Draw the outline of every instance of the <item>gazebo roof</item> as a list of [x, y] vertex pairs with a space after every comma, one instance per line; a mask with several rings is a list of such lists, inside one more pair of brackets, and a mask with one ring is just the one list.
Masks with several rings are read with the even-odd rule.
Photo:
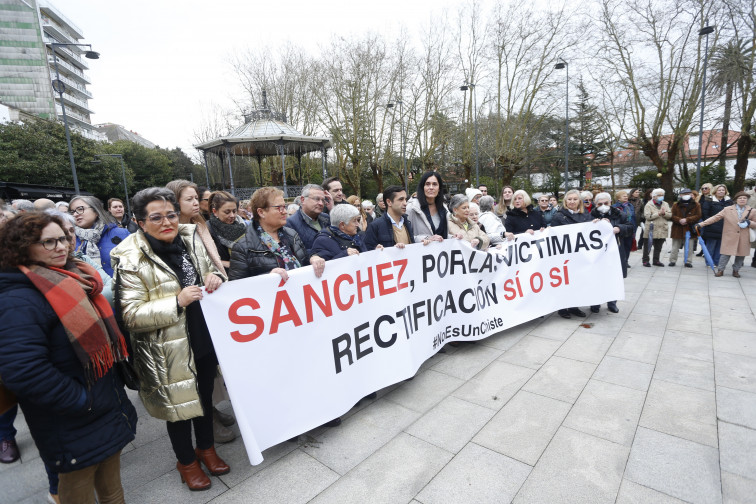
[[298, 155], [331, 147], [330, 138], [324, 137], [306, 136], [287, 123], [285, 116], [276, 113], [268, 107], [266, 96], [263, 92], [263, 108], [245, 115], [245, 123], [237, 128], [230, 134], [196, 145], [195, 148], [207, 152], [211, 152], [221, 155], [225, 155], [228, 149], [232, 155], [259, 157], [281, 155], [280, 149], [282, 145], [285, 154]]

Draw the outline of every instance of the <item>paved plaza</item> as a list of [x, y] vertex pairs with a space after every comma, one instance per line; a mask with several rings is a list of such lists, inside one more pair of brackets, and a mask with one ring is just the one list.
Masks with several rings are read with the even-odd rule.
[[[211, 490], [191, 493], [180, 481], [164, 423], [149, 417], [134, 394], [132, 399], [141, 414], [136, 439], [122, 454], [122, 475], [128, 503], [435, 503], [603, 503], [756, 502], [756, 269], [745, 267], [739, 280], [728, 274], [719, 279], [696, 257], [693, 270], [681, 267], [643, 268], [639, 252], [632, 253], [625, 300], [618, 303], [620, 314], [608, 314], [606, 307], [584, 319], [564, 320], [555, 314], [512, 328], [474, 344], [465, 344], [427, 360], [414, 379], [379, 391], [377, 400], [365, 401], [344, 416], [341, 427], [315, 430], [301, 436], [298, 443], [285, 442], [264, 452], [265, 462], [250, 467], [240, 438], [217, 449], [233, 469], [227, 476], [213, 477]], [[5, 503], [45, 503], [47, 482], [44, 469], [20, 413], [16, 423], [22, 462], [0, 466], [0, 502]]]

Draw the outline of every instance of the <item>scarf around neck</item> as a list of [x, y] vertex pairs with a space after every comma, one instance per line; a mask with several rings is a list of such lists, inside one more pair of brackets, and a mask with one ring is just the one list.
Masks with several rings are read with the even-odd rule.
[[328, 226], [333, 234], [333, 235], [341, 239], [354, 244], [359, 250], [362, 246], [362, 240], [359, 234], [355, 234], [354, 236], [349, 235], [341, 230], [335, 226]]
[[257, 231], [263, 244], [274, 254], [280, 267], [286, 270], [291, 270], [301, 267], [301, 264], [297, 258], [286, 244], [282, 229], [278, 230], [279, 241], [277, 243], [271, 235], [262, 229], [261, 225], [257, 224]]
[[238, 239], [246, 233], [246, 224], [236, 221], [232, 224], [228, 224], [221, 221], [213, 215], [208, 222], [208, 226], [213, 234], [218, 238], [220, 242], [230, 250]]
[[96, 261], [101, 261], [100, 251], [98, 246], [106, 227], [104, 223], [99, 218], [90, 229], [86, 229], [75, 226], [75, 235], [81, 240], [79, 250], [91, 258]]
[[25, 274], [36, 288], [43, 294], [57, 315], [79, 360], [84, 368], [87, 382], [90, 385], [106, 374], [115, 363], [128, 357], [125, 340], [117, 325], [113, 312], [108, 302], [102, 294], [103, 283], [99, 275], [93, 267], [86, 263], [76, 260], [67, 262], [63, 268], [39, 266], [41, 265], [19, 266], [19, 270]]

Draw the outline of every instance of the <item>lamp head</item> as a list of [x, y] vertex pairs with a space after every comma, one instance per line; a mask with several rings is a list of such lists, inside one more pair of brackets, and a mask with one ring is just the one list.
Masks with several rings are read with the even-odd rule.
[[460, 90], [463, 91], [467, 91], [469, 88], [469, 86], [467, 85], [462, 85], [461, 87], [460, 85]]
[[566, 63], [560, 62], [556, 64], [555, 65], [554, 69], [562, 69], [566, 68]]
[[88, 59], [95, 59], [93, 60], [99, 59], [100, 54], [97, 52], [91, 50], [87, 50], [84, 55]]
[[699, 31], [699, 36], [707, 35], [713, 33], [715, 29], [714, 26], [706, 26], [700, 30]]

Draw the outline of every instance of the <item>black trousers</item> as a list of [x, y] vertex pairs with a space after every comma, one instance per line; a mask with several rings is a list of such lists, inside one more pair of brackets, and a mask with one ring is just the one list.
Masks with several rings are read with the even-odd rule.
[[212, 398], [214, 381], [217, 371], [218, 362], [215, 353], [211, 353], [195, 360], [195, 364], [197, 372], [197, 383], [199, 390], [200, 401], [204, 412], [203, 416], [175, 422], [167, 422], [167, 429], [170, 440], [178, 461], [184, 465], [191, 464], [196, 458], [191, 436], [193, 425], [197, 448], [202, 450], [210, 448], [214, 445], [213, 428], [213, 419]]
[[[653, 239], [653, 262], [656, 263], [660, 262], [660, 257], [661, 251], [665, 241], [665, 239]], [[648, 237], [643, 240], [646, 242], [644, 250], [642, 259], [643, 263], [649, 263], [649, 256], [651, 252], [648, 247]]]

